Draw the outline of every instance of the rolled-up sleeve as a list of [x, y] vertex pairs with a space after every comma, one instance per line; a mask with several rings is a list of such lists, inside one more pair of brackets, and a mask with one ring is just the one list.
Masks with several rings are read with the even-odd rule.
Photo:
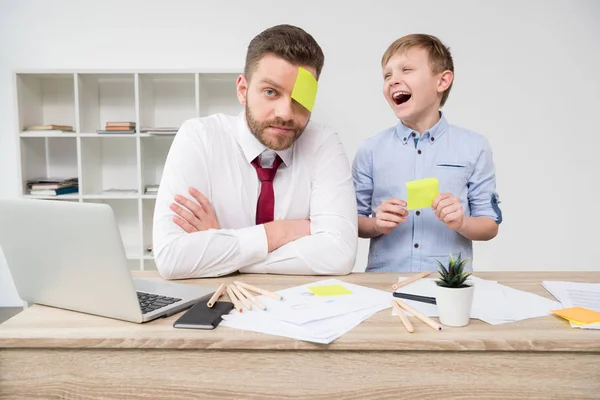
[[472, 217], [489, 217], [493, 219], [498, 223], [502, 223], [502, 214], [499, 206], [500, 202], [499, 196], [496, 190], [496, 177], [492, 151], [488, 141], [482, 137], [482, 145], [473, 173], [470, 178], [468, 184], [468, 199]]
[[359, 216], [369, 217], [372, 213], [373, 178], [372, 177], [372, 151], [363, 144], [359, 148], [355, 156], [352, 167], [353, 182], [356, 194], [356, 204]]

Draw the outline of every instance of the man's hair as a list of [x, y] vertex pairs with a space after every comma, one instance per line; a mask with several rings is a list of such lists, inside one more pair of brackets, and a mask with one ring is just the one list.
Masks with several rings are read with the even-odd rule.
[[[447, 70], [454, 72], [454, 68], [453, 59], [449, 48], [444, 45], [438, 38], [432, 35], [422, 34], [411, 34], [402, 37], [394, 41], [385, 52], [382, 58], [382, 67], [384, 67], [395, 54], [403, 53], [414, 47], [418, 47], [426, 50], [428, 54], [429, 64], [434, 74], [437, 74]], [[452, 86], [452, 82], [446, 91], [442, 95], [440, 106], [444, 105], [449, 95]]]
[[324, 63], [324, 55], [321, 48], [312, 36], [300, 28], [289, 25], [277, 25], [266, 30], [257, 35], [250, 43], [248, 47], [244, 71], [245, 77], [249, 81], [251, 76], [260, 60], [267, 54], [272, 54], [294, 65], [304, 65], [314, 67], [316, 70], [318, 80]]

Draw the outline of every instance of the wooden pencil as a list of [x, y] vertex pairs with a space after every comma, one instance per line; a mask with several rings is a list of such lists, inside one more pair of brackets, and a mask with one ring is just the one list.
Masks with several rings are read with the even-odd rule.
[[396, 302], [392, 300], [392, 304], [393, 308], [397, 313], [404, 326], [409, 333], [413, 333], [414, 332], [414, 328], [410, 321], [408, 319], [404, 312]]
[[435, 330], [440, 331], [442, 330], [442, 326], [434, 321], [430, 318], [422, 314], [410, 306], [403, 302], [397, 299], [394, 299], [400, 307], [408, 312]]
[[228, 285], [226, 290], [230, 298], [234, 305], [235, 309], [242, 313], [243, 309], [235, 294], [234, 293], [231, 288], [232, 285]]
[[395, 290], [399, 288], [407, 285], [414, 282], [415, 281], [423, 278], [428, 276], [431, 272], [425, 271], [417, 274], [407, 279], [399, 281], [396, 284], [392, 285], [392, 289]]
[[252, 285], [247, 284], [243, 282], [238, 281], [234, 281], [234, 284], [239, 287], [243, 287], [248, 290], [273, 298], [277, 300], [284, 300], [283, 296], [277, 294], [257, 287]]
[[237, 289], [251, 302], [255, 304], [258, 308], [263, 310], [266, 311], [267, 307], [254, 296], [247, 290], [241, 286], [237, 286]]
[[232, 284], [233, 285], [230, 285], [232, 290], [236, 296], [247, 309], [249, 310], [253, 309], [251, 304], [245, 296], [241, 293], [236, 285]]
[[226, 287], [225, 283], [222, 283], [207, 303], [207, 307], [212, 308], [218, 299], [225, 291]]

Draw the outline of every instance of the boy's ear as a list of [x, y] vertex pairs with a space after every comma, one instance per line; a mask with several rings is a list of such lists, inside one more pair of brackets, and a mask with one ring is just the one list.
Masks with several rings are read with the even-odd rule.
[[449, 70], [445, 70], [440, 76], [437, 89], [438, 93], [442, 93], [448, 89], [452, 83], [453, 81], [453, 72]]
[[236, 83], [236, 89], [238, 100], [242, 106], [246, 106], [247, 98], [247, 92], [249, 84], [246, 78], [243, 74], [242, 74], [238, 76]]

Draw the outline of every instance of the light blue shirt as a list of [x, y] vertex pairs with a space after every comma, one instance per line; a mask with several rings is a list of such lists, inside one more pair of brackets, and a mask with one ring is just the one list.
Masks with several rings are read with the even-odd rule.
[[[449, 124], [442, 112], [441, 118], [435, 126], [421, 135], [401, 123], [365, 140], [358, 149], [353, 164], [353, 177], [357, 199], [358, 215], [367, 217], [375, 215], [377, 208], [383, 200], [390, 198], [407, 199], [406, 182], [419, 179], [433, 177], [438, 179], [440, 193], [449, 192], [460, 198], [465, 216], [488, 216], [500, 224], [502, 219], [496, 187], [495, 170], [492, 151], [487, 140], [481, 135]], [[452, 230], [436, 218], [434, 211], [430, 208], [410, 210], [406, 222], [398, 226], [389, 234], [371, 239], [367, 271], [384, 272], [407, 272], [434, 271], [438, 269], [437, 260], [447, 265], [450, 253], [456, 256], [460, 253], [463, 259], [469, 259], [466, 269], [472, 270], [472, 241]]]

